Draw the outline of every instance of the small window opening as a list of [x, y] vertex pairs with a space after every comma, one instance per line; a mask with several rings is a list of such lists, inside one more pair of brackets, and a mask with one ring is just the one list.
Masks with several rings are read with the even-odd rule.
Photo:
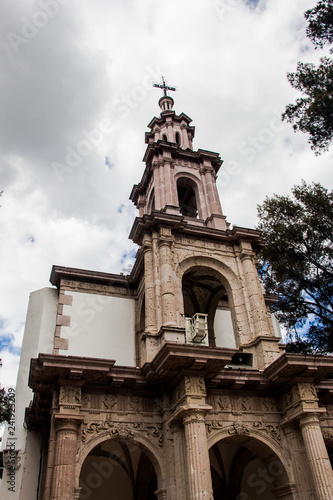
[[181, 144], [180, 137], [180, 136], [179, 132], [176, 132], [175, 137], [176, 142], [179, 146]]
[[162, 137], [163, 141], [167, 141], [167, 137], [164, 133]]

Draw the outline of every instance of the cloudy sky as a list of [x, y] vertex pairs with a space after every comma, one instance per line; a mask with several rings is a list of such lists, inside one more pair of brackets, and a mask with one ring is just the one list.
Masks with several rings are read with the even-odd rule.
[[6, 386], [14, 384], [28, 300], [30, 292], [48, 285], [52, 264], [118, 273], [129, 267], [135, 254], [135, 248], [128, 236], [136, 211], [128, 199], [133, 184], [139, 182], [143, 173], [144, 133], [152, 117], [159, 114], [158, 99], [162, 93], [151, 85], [165, 75], [168, 83], [178, 88], [174, 96], [176, 113], [184, 112], [191, 117], [196, 128], [194, 147], [220, 152], [224, 162], [218, 181], [223, 210], [231, 224], [253, 228], [257, 223], [257, 205], [273, 193], [288, 194], [292, 186], [304, 179], [309, 182], [316, 181], [332, 189], [332, 152], [316, 158], [303, 134], [294, 134], [290, 124], [281, 123], [280, 117], [286, 105], [300, 96], [289, 85], [285, 73], [296, 70], [297, 61], [317, 62], [322, 52], [315, 51], [305, 35], [304, 11], [316, 4], [316, 0], [93, 0], [3, 0], [1, 4], [0, 71], [1, 126], [0, 137], [0, 190], [4, 190], [0, 200], [0, 343], [3, 366], [0, 373], [0, 383]]

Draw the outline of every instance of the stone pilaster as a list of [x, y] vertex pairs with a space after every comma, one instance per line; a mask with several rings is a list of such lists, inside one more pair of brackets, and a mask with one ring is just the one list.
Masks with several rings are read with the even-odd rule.
[[201, 411], [197, 409], [188, 409], [183, 415], [183, 421], [185, 432], [188, 484], [188, 500], [213, 500], [213, 495], [207, 439], [205, 421], [205, 411]]
[[73, 500], [75, 488], [75, 470], [78, 432], [80, 427], [81, 422], [80, 418], [62, 418], [55, 421], [56, 438], [55, 455], [53, 470], [52, 485], [51, 489], [50, 500]]
[[333, 474], [320, 426], [318, 415], [314, 413], [308, 413], [310, 414], [305, 414], [300, 417], [300, 427], [302, 434], [308, 459], [309, 465], [311, 469], [315, 488], [318, 500], [332, 500], [333, 496]]

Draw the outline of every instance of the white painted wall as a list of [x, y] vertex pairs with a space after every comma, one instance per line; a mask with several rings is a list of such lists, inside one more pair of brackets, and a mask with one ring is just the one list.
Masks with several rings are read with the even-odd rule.
[[131, 298], [126, 298], [76, 292], [67, 292], [66, 295], [73, 295], [73, 304], [64, 306], [63, 313], [71, 318], [69, 327], [61, 327], [61, 337], [69, 339], [69, 350], [60, 350], [60, 354], [79, 356], [115, 359], [117, 365], [128, 366], [135, 366], [135, 300]]
[[[19, 470], [15, 472], [15, 477], [10, 484], [6, 482], [10, 480], [8, 470], [4, 470], [3, 478], [0, 484], [0, 498], [4, 500], [36, 500], [40, 459], [41, 436], [35, 432], [29, 432], [23, 427], [25, 411], [32, 398], [32, 391], [28, 386], [28, 380], [31, 358], [37, 358], [39, 353], [53, 353], [53, 348], [58, 302], [58, 293], [56, 289], [44, 288], [30, 294], [17, 381], [15, 399], [15, 422], [12, 428], [7, 427], [3, 437], [2, 450], [13, 445], [16, 450], [20, 450], [21, 464]], [[13, 482], [15, 491], [7, 490]]]
[[231, 315], [231, 311], [221, 309], [217, 309], [215, 314], [214, 323], [214, 331], [215, 337], [216, 347], [234, 348], [236, 347], [235, 338], [232, 321]]

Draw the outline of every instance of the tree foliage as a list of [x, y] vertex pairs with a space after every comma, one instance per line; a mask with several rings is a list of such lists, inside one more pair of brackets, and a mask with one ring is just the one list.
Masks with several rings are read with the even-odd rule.
[[[333, 43], [333, 5], [332, 0], [320, 0], [316, 7], [305, 12], [304, 16], [308, 23], [306, 33], [317, 49], [318, 48], [323, 48], [325, 44], [329, 45]], [[329, 50], [332, 54], [333, 49]]]
[[[5, 390], [6, 389], [0, 387], [0, 425], [4, 423], [9, 423], [11, 419], [12, 415], [12, 403], [13, 403], [12, 399]], [[2, 361], [0, 358], [0, 368], [2, 365]]]
[[319, 184], [308, 185], [303, 181], [301, 185], [292, 188], [292, 197], [275, 195], [271, 198], [266, 198], [262, 205], [257, 207], [260, 220], [258, 228], [262, 231], [266, 243], [261, 255], [260, 275], [267, 292], [277, 294], [279, 298], [273, 307], [279, 320], [286, 328], [293, 342], [288, 349], [298, 352], [333, 352], [333, 191], [329, 192]]
[[3, 423], [9, 423], [11, 419], [12, 411], [12, 403], [5, 389], [0, 387], [0, 425]]
[[[297, 99], [295, 104], [288, 104], [281, 118], [292, 124], [295, 131], [299, 130], [309, 134], [309, 142], [316, 155], [327, 151], [333, 139], [333, 60], [323, 56], [318, 67], [311, 63], [298, 62], [296, 73], [288, 73], [287, 77], [292, 87], [300, 91], [305, 96]], [[320, 0], [316, 7], [305, 12], [305, 17], [308, 22], [307, 35], [315, 45], [316, 48], [322, 48], [326, 44], [331, 45], [333, 41], [333, 0]]]

